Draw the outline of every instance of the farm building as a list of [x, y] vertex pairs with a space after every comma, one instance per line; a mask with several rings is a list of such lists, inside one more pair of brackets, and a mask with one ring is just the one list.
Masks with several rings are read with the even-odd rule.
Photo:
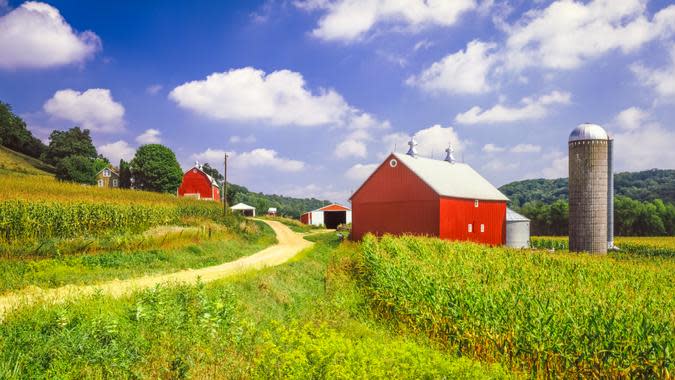
[[211, 176], [204, 172], [198, 162], [196, 162], [194, 167], [184, 173], [183, 179], [181, 184], [177, 191], [178, 196], [185, 197], [191, 197], [197, 199], [205, 200], [220, 201], [220, 190], [218, 184]]
[[351, 198], [353, 214], [352, 239], [360, 240], [367, 232], [379, 235], [387, 233], [398, 235], [409, 234], [435, 236], [452, 240], [466, 240], [495, 245], [505, 244], [506, 239], [505, 235], [506, 205], [508, 198], [467, 164], [455, 162], [452, 153], [452, 148], [447, 148], [448, 157], [443, 161], [421, 157], [417, 155], [414, 147], [417, 143], [410, 141], [411, 148], [407, 155], [391, 153], [385, 160], [356, 191]]
[[271, 208], [268, 208], [267, 215], [270, 216], [276, 216], [277, 214], [277, 208], [273, 207], [269, 207]]
[[97, 184], [98, 187], [113, 188], [119, 188], [119, 175], [117, 171], [111, 167], [107, 167], [98, 172], [96, 176]]
[[256, 211], [255, 207], [243, 203], [239, 203], [229, 208], [234, 212], [236, 212], [241, 214], [245, 216], [255, 217], [256, 215]]
[[352, 222], [352, 212], [350, 208], [337, 204], [331, 204], [303, 214], [300, 219], [302, 223], [306, 224], [319, 226], [323, 225], [327, 228], [334, 229], [341, 224], [348, 224]]
[[528, 248], [530, 245], [530, 219], [522, 215], [517, 213], [509, 208], [507, 208], [506, 215], [506, 246], [516, 248]]

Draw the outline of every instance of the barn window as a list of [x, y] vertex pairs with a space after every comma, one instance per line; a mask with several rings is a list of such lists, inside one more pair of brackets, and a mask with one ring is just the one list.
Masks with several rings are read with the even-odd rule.
[[104, 183], [105, 182], [101, 179], [99, 179], [98, 182], [98, 187], [103, 187]]
[[477, 208], [479, 205], [479, 201], [477, 200], [475, 200], [474, 203], [475, 208]]
[[117, 179], [113, 179], [113, 187], [118, 187], [118, 181]]
[[473, 228], [472, 224], [468, 224], [468, 232], [470, 233], [474, 232], [471, 230], [473, 230], [472, 226]]
[[485, 232], [484, 224], [481, 224], [480, 229], [480, 231], [481, 233]]
[[391, 159], [389, 163], [390, 165], [390, 167], [394, 168], [396, 167], [398, 163], [396, 159]]
[[110, 171], [109, 169], [105, 169], [103, 174], [105, 178], [106, 177], [110, 177]]

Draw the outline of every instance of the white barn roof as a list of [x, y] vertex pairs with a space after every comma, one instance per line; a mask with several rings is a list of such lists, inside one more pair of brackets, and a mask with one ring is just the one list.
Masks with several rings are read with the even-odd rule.
[[231, 207], [232, 210], [255, 210], [255, 207], [253, 207], [243, 203], [239, 203]]
[[396, 158], [412, 171], [438, 194], [441, 196], [468, 199], [507, 201], [508, 198], [466, 163], [452, 163], [445, 161], [431, 159], [418, 156], [414, 156], [392, 153]]

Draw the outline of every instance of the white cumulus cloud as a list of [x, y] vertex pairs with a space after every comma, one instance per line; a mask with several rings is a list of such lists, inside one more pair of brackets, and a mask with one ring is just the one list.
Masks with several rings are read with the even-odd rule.
[[538, 145], [528, 144], [518, 144], [510, 149], [510, 152], [515, 153], [537, 153], [541, 151], [542, 147]]
[[345, 176], [349, 179], [355, 181], [363, 181], [369, 177], [375, 170], [380, 164], [359, 164], [354, 165], [345, 172]]
[[339, 0], [332, 1], [313, 0], [295, 1], [296, 6], [309, 10], [319, 10], [324, 12], [317, 26], [312, 32], [313, 36], [323, 40], [329, 40], [352, 41], [360, 39], [379, 24], [397, 25], [409, 28], [411, 30], [430, 25], [434, 25], [447, 27], [455, 24], [463, 13], [476, 8], [476, 2], [472, 0]]
[[59, 90], [44, 104], [43, 109], [50, 115], [54, 117], [71, 121], [84, 128], [99, 132], [117, 132], [124, 129], [124, 115], [125, 111], [124, 107], [113, 99], [110, 90], [106, 89], [95, 88], [81, 92], [70, 89]]
[[136, 141], [141, 144], [157, 144], [161, 142], [161, 133], [159, 130], [155, 129], [148, 129], [145, 131], [140, 135], [136, 137]]
[[616, 115], [614, 124], [619, 130], [613, 135], [614, 141], [614, 155], [617, 169], [633, 171], [657, 168], [675, 168], [675, 152], [672, 148], [672, 143], [675, 139], [675, 131], [664, 128], [661, 124], [654, 120], [650, 113], [636, 107], [630, 107]]
[[91, 57], [100, 49], [101, 45], [99, 37], [91, 31], [77, 32], [65, 21], [58, 9], [46, 3], [29, 1], [0, 18], [0, 69], [35, 68], [46, 68], [82, 62]]
[[442, 92], [454, 94], [475, 94], [487, 92], [491, 89], [488, 78], [491, 68], [496, 62], [495, 57], [490, 53], [497, 45], [474, 40], [468, 44], [466, 49], [449, 55], [439, 61], [434, 63], [417, 76], [413, 76], [407, 79], [406, 84], [416, 86], [428, 92]]
[[531, 67], [543, 67], [557, 69], [574, 69], [588, 61], [614, 50], [629, 53], [634, 51], [646, 43], [655, 39], [671, 36], [675, 30], [675, 5], [671, 5], [656, 12], [650, 21], [647, 16], [646, 0], [596, 0], [583, 3], [579, 1], [560, 0], [552, 3], [544, 9], [530, 11], [514, 25], [506, 26], [508, 37], [506, 43], [504, 62], [509, 68], [520, 69]]
[[506, 148], [498, 146], [494, 144], [490, 143], [483, 145], [482, 151], [488, 153], [495, 153], [502, 152], [506, 150]]
[[181, 107], [214, 119], [250, 122], [259, 122], [275, 125], [315, 126], [330, 125], [353, 127], [365, 127], [388, 126], [377, 121], [369, 115], [349, 105], [340, 94], [332, 90], [320, 89], [315, 94], [307, 89], [303, 76], [299, 73], [287, 70], [274, 71], [268, 74], [252, 67], [247, 67], [224, 72], [211, 74], [205, 79], [185, 83], [173, 89], [169, 95], [170, 99], [174, 101]]
[[[414, 135], [415, 139], [418, 143], [417, 148], [418, 153], [422, 156], [440, 159], [445, 158], [445, 151], [451, 143], [456, 153], [463, 150], [465, 142], [461, 140], [455, 130], [451, 127], [446, 127], [436, 124], [436, 125], [417, 131]], [[396, 152], [407, 152], [408, 146], [411, 136], [405, 133], [395, 133], [384, 136], [383, 140], [385, 147], [396, 148]]]
[[[297, 172], [302, 170], [307, 166], [303, 161], [296, 160], [280, 157], [275, 150], [264, 148], [259, 148], [246, 152], [227, 152], [228, 156], [228, 166], [238, 169], [258, 168], [267, 167], [283, 172]], [[206, 151], [192, 155], [192, 158], [204, 162], [208, 162], [212, 165], [220, 165], [224, 158], [226, 151], [208, 148]]]
[[636, 129], [643, 125], [644, 121], [649, 115], [649, 113], [637, 107], [630, 107], [626, 109], [621, 111], [615, 118], [615, 123], [623, 129], [632, 130]]
[[235, 135], [229, 138], [229, 142], [232, 144], [236, 144], [243, 143], [249, 144], [253, 143], [257, 141], [255, 137], [256, 136], [250, 135], [244, 137]]
[[480, 106], [475, 106], [463, 113], [456, 115], [455, 121], [461, 124], [490, 124], [542, 119], [548, 115], [550, 111], [549, 106], [557, 104], [570, 104], [571, 94], [567, 92], [554, 91], [548, 94], [535, 99], [528, 97], [521, 99], [522, 106], [518, 107], [510, 107], [498, 104], [489, 109], [483, 110]]
[[670, 59], [669, 66], [659, 69], [649, 68], [639, 63], [631, 66], [632, 71], [642, 83], [653, 88], [656, 93], [662, 97], [671, 99], [675, 98], [675, 44], [670, 47]]
[[362, 141], [354, 139], [349, 139], [343, 141], [337, 145], [335, 149], [334, 154], [337, 158], [346, 158], [350, 157], [365, 158], [367, 155], [367, 149], [366, 144]]
[[124, 159], [125, 161], [129, 161], [135, 156], [136, 149], [130, 146], [126, 141], [120, 140], [113, 143], [102, 145], [97, 148], [98, 153], [109, 159], [113, 165], [117, 165], [119, 163], [120, 159]]

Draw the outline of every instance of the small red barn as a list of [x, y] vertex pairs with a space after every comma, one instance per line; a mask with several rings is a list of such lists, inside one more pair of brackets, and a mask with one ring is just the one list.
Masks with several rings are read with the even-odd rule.
[[304, 224], [320, 226], [322, 225], [329, 229], [336, 229], [339, 225], [352, 223], [352, 213], [350, 208], [337, 204], [331, 204], [315, 210], [307, 212], [301, 215], [300, 220]]
[[495, 245], [505, 244], [505, 222], [507, 197], [474, 170], [468, 164], [437, 160], [416, 156], [392, 153], [370, 176], [351, 197], [353, 217], [352, 228], [352, 237], [359, 241], [367, 232], [379, 235], [387, 233], [398, 235], [403, 234], [427, 235], [452, 240], [466, 240]]
[[217, 182], [209, 175], [203, 171], [201, 166], [197, 162], [196, 165], [184, 173], [183, 179], [181, 184], [177, 191], [179, 197], [189, 197], [204, 200], [220, 201], [220, 191]]

